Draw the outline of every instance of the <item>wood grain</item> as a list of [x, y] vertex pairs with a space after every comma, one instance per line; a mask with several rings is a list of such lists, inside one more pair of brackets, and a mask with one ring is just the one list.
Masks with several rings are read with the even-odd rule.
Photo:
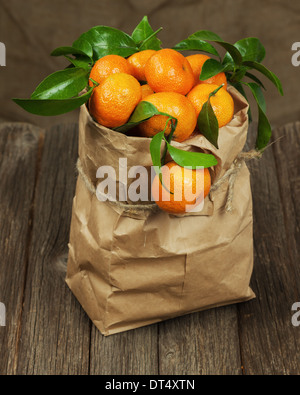
[[[292, 185], [284, 177], [284, 173], [277, 173], [278, 166], [288, 171], [289, 165], [286, 157], [290, 156], [296, 160], [300, 147], [296, 142], [294, 136], [286, 130], [286, 147], [281, 149], [283, 140], [277, 141], [273, 146], [265, 151], [262, 160], [250, 162], [252, 181], [254, 212], [254, 237], [255, 263], [252, 284], [253, 289], [257, 296], [257, 299], [246, 304], [238, 306], [242, 362], [245, 374], [256, 374], [271, 375], [284, 374], [288, 375], [300, 372], [299, 354], [300, 350], [300, 331], [293, 327], [291, 323], [292, 314], [291, 309], [293, 303], [299, 299], [299, 288], [300, 280], [298, 267], [299, 263], [295, 258], [295, 250], [289, 251], [290, 237], [294, 232], [293, 225], [284, 220], [284, 212], [290, 212], [288, 200], [296, 197], [286, 191], [287, 184]], [[299, 167], [294, 170], [300, 178]], [[294, 153], [290, 144], [292, 140], [294, 145]], [[286, 196], [285, 201], [281, 199], [282, 194]], [[273, 136], [278, 137], [278, 133], [276, 130]], [[300, 130], [298, 130], [298, 140], [300, 135]], [[273, 155], [275, 149], [277, 154]]]
[[300, 198], [300, 157], [299, 153], [300, 147], [300, 122], [289, 124], [284, 127], [279, 128], [274, 131], [274, 139], [279, 141], [273, 147], [274, 156], [278, 181], [280, 189], [280, 196], [282, 203], [284, 220], [287, 237], [287, 247], [290, 258], [288, 262], [291, 270], [294, 271], [294, 287], [300, 300], [300, 248], [300, 210], [299, 206]]
[[181, 317], [161, 323], [159, 327], [159, 373], [163, 375], [237, 375], [242, 374], [239, 346], [238, 323], [237, 318], [236, 306], [229, 306], [201, 312]]
[[1, 181], [0, 194], [0, 300], [6, 307], [6, 327], [0, 327], [0, 374], [13, 374], [15, 370], [16, 357], [18, 350], [21, 318], [24, 312], [22, 306], [28, 263], [28, 250], [27, 246], [31, 236], [31, 226], [36, 179], [39, 165], [38, 160], [43, 134], [43, 130], [27, 124], [1, 124], [0, 129], [0, 177]]
[[99, 374], [112, 375], [154, 375], [158, 374], [158, 325], [152, 325], [150, 326], [114, 335], [107, 337], [103, 337], [97, 329], [93, 326], [91, 338], [90, 370], [90, 374], [95, 375]]
[[22, 374], [88, 374], [89, 367], [90, 323], [85, 314], [69, 291], [64, 282], [65, 272], [65, 261], [69, 233], [72, 201], [74, 193], [76, 177], [75, 166], [77, 155], [77, 125], [60, 126], [48, 131], [45, 139], [41, 169], [36, 192], [34, 216], [31, 242], [29, 248], [29, 264], [24, 299], [24, 312], [22, 322], [17, 368], [17, 373]]

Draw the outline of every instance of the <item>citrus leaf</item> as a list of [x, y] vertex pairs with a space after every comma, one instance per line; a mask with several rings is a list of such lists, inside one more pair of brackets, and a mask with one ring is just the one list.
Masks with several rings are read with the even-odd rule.
[[222, 64], [225, 65], [230, 65], [228, 64], [234, 65], [234, 61], [230, 54], [227, 51], [223, 59]]
[[195, 39], [211, 41], [216, 43], [223, 47], [231, 56], [236, 65], [240, 65], [242, 62], [242, 56], [238, 49], [233, 45], [221, 39], [221, 37], [211, 31], [203, 30], [195, 33], [190, 36], [189, 35], [189, 39]]
[[[125, 133], [129, 130], [133, 128], [135, 126], [147, 120], [153, 116], [156, 115], [161, 115], [165, 116], [171, 120], [171, 119], [175, 120], [175, 129], [177, 125], [177, 119], [173, 117], [166, 113], [158, 111], [156, 107], [153, 104], [146, 101], [141, 101], [137, 106], [127, 123], [119, 127], [113, 129], [119, 132]], [[166, 126], [165, 129], [166, 129], [168, 122], [166, 122]]]
[[81, 51], [85, 54], [90, 58], [94, 57], [93, 56], [93, 49], [91, 45], [88, 41], [83, 38], [78, 38], [72, 45], [72, 47], [77, 49]]
[[199, 39], [188, 38], [188, 39], [183, 40], [174, 46], [173, 49], [179, 51], [183, 51], [187, 50], [194, 51], [200, 51], [208, 53], [220, 57], [218, 52], [217, 51], [211, 44]]
[[274, 73], [269, 70], [263, 65], [257, 62], [251, 61], [246, 61], [242, 63], [248, 67], [252, 68], [259, 71], [269, 79], [276, 87], [280, 93], [282, 96], [283, 94], [283, 92], [282, 85], [279, 79]]
[[106, 55], [113, 54], [118, 55], [123, 57], [127, 57], [137, 52], [138, 50], [137, 46], [134, 40], [127, 34], [117, 29], [105, 26], [96, 26], [81, 35], [79, 38], [81, 40], [83, 39], [89, 42], [93, 49], [93, 57], [95, 61]]
[[75, 58], [73, 58], [67, 55], [64, 55], [66, 59], [68, 59], [73, 66], [76, 67], [82, 68], [88, 71], [92, 70], [91, 69], [91, 62], [90, 58], [83, 56], [79, 56]]
[[252, 83], [247, 83], [247, 85], [251, 90], [257, 102], [264, 112], [266, 112], [266, 102], [261, 88], [258, 84], [254, 83], [250, 82]]
[[[249, 101], [245, 91], [241, 82], [232, 83], [232, 85], [242, 94], [249, 104]], [[250, 106], [250, 104], [248, 110], [249, 122], [252, 122], [253, 118], [252, 119], [252, 114]]]
[[31, 99], [39, 100], [56, 99], [66, 99], [71, 98], [75, 96], [80, 92], [87, 86], [89, 73], [88, 71], [82, 68], [75, 67], [73, 68], [67, 69], [55, 72], [49, 76], [43, 81], [39, 85], [36, 89], [31, 96]]
[[271, 137], [272, 133], [272, 129], [267, 117], [265, 113], [265, 100], [260, 86], [254, 83], [243, 83], [250, 88], [257, 103], [259, 116], [258, 122], [258, 126], [256, 144], [256, 148], [259, 150], [263, 150], [267, 145]]
[[54, 116], [63, 114], [71, 111], [79, 107], [83, 104], [88, 101], [91, 95], [94, 88], [92, 86], [86, 93], [80, 96], [73, 98], [69, 99], [55, 100], [52, 99], [48, 100], [18, 99], [11, 99], [18, 105], [28, 112], [36, 115], [47, 116]]
[[239, 51], [242, 55], [243, 61], [251, 61], [262, 62], [265, 57], [266, 53], [265, 49], [261, 42], [258, 38], [249, 37], [238, 41], [234, 45]]
[[134, 30], [132, 34], [132, 38], [139, 48], [139, 50], [146, 50], [150, 49], [155, 50], [160, 50], [162, 44], [160, 40], [155, 36], [148, 40], [148, 39], [154, 32], [150, 24], [149, 25], [148, 17], [144, 16], [142, 20], [137, 26]]
[[197, 123], [199, 130], [207, 139], [207, 140], [217, 148], [218, 148], [218, 142], [219, 128], [218, 121], [212, 107], [209, 99], [203, 106], [202, 109], [199, 114]]
[[55, 57], [59, 56], [70, 55], [78, 55], [87, 56], [87, 54], [81, 50], [73, 47], [69, 47], [65, 46], [67, 47], [62, 47], [56, 48], [53, 52], [52, 50], [51, 56], [55, 56]]
[[189, 167], [194, 169], [198, 167], [202, 167], [206, 168], [218, 165], [218, 162], [214, 155], [196, 152], [185, 151], [174, 147], [167, 142], [167, 144], [169, 153], [172, 158], [179, 166], [184, 167]]
[[230, 71], [234, 69], [229, 65], [222, 65], [221, 63], [214, 59], [208, 59], [203, 65], [201, 72], [200, 79], [202, 81], [204, 81], [220, 73], [226, 71]]
[[267, 117], [260, 107], [258, 107], [259, 111], [258, 128], [258, 132], [257, 136], [256, 145], [257, 150], [261, 150], [265, 148], [269, 142], [272, 135], [272, 129]]
[[162, 165], [161, 158], [161, 149], [162, 141], [164, 138], [164, 131], [162, 131], [153, 136], [150, 143], [150, 152], [154, 168], [157, 174], [160, 174], [160, 170]]
[[116, 131], [125, 133], [126, 132], [135, 126], [147, 120], [153, 116], [155, 115], [159, 115], [161, 114], [153, 104], [146, 101], [141, 101], [137, 106], [127, 123], [121, 126], [114, 129]]
[[245, 75], [246, 76], [251, 79], [259, 85], [265, 90], [266, 90], [266, 89], [263, 83], [253, 74], [249, 72], [246, 72]]
[[229, 43], [222, 41], [223, 42], [218, 41], [215, 42], [217, 43], [227, 50], [234, 62], [237, 66], [241, 65], [243, 58], [242, 60], [242, 56], [238, 49], [233, 45]]
[[211, 31], [206, 30], [202, 30], [194, 33], [188, 38], [196, 38], [201, 40], [214, 41], [223, 41], [221, 37], [215, 33]]

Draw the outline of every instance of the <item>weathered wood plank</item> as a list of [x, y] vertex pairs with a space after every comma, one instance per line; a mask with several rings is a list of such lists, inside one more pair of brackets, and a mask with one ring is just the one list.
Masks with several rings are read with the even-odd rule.
[[284, 219], [287, 237], [287, 247], [289, 252], [291, 265], [290, 269], [295, 271], [294, 286], [298, 293], [298, 299], [300, 302], [300, 226], [300, 207], [299, 209], [300, 196], [300, 122], [289, 124], [284, 127], [279, 128], [274, 131], [274, 139], [279, 141], [273, 147], [276, 168], [280, 190], [280, 195], [283, 208]]
[[[245, 374], [260, 374], [265, 375], [288, 374], [299, 374], [300, 370], [299, 354], [300, 350], [300, 331], [294, 328], [291, 323], [291, 308], [293, 303], [299, 299], [299, 271], [296, 267], [300, 262], [295, 260], [294, 251], [289, 251], [289, 235], [293, 233], [292, 225], [284, 220], [284, 212], [289, 212], [287, 199], [297, 198], [284, 189], [290, 181], [285, 181], [283, 171], [289, 173], [291, 164], [286, 160], [291, 154], [289, 147], [291, 143], [295, 144], [294, 160], [299, 153], [300, 145], [286, 135], [286, 149], [281, 148], [282, 140], [276, 142], [274, 146], [277, 153], [275, 157], [272, 148], [267, 149], [260, 161], [252, 161], [249, 165], [251, 169], [254, 209], [254, 234], [255, 262], [252, 286], [257, 295], [257, 299], [248, 303], [238, 306], [242, 361]], [[276, 171], [276, 163], [280, 166], [285, 163], [282, 173]], [[295, 171], [299, 180], [299, 165]], [[287, 195], [285, 200], [281, 200], [282, 194]]]
[[27, 245], [31, 236], [31, 226], [35, 188], [43, 133], [42, 129], [26, 124], [0, 124], [0, 177], [1, 181], [0, 194], [0, 300], [6, 307], [6, 327], [0, 327], [0, 374], [14, 374], [19, 341], [20, 325], [23, 312], [22, 305], [28, 262], [28, 252]]
[[242, 374], [238, 333], [236, 306], [228, 306], [192, 314], [161, 323], [159, 327], [159, 373], [163, 375], [238, 375]]
[[90, 322], [64, 282], [65, 272], [65, 260], [69, 235], [71, 210], [76, 178], [75, 165], [77, 157], [77, 141], [78, 133], [76, 125], [54, 127], [46, 133], [40, 176], [38, 182], [36, 194], [32, 235], [29, 252], [29, 264], [24, 299], [24, 313], [22, 319], [22, 323], [17, 365], [17, 373], [22, 374], [88, 374], [89, 367]]
[[152, 325], [147, 327], [137, 329], [107, 337], [103, 337], [97, 329], [93, 326], [91, 335], [90, 374], [113, 375], [154, 375], [158, 374], [158, 364], [157, 325]]

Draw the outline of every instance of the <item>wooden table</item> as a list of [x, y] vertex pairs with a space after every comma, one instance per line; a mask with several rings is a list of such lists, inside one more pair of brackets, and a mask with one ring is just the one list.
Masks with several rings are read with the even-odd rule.
[[274, 131], [274, 139], [285, 136], [267, 149], [261, 160], [253, 160], [249, 165], [251, 169], [254, 207], [255, 268], [251, 284], [258, 298], [250, 302], [211, 310], [186, 316], [105, 338], [96, 329], [64, 282], [72, 201], [76, 178], [75, 164], [77, 157], [77, 125], [61, 125], [46, 131], [27, 124], [0, 124], [0, 301], [6, 305], [6, 327], [0, 327], [0, 374], [158, 374], [162, 375], [197, 374], [300, 374], [300, 327], [292, 326], [292, 305], [300, 300], [300, 165], [299, 161], [300, 143], [300, 123], [292, 124]]

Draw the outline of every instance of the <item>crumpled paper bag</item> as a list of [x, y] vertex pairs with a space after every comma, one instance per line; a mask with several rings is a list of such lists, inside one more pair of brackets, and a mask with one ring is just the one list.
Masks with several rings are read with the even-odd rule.
[[[206, 198], [202, 212], [175, 216], [159, 210], [126, 210], [125, 204], [136, 204], [129, 201], [121, 205], [99, 201], [85, 180], [97, 188], [96, 172], [100, 166], [109, 165], [116, 168], [116, 180], [118, 184], [118, 159], [126, 157], [128, 166], [144, 166], [150, 169], [152, 164], [149, 148], [150, 139], [124, 135], [103, 127], [95, 122], [89, 114], [86, 106], [81, 107], [79, 125], [79, 157], [83, 176], [79, 174], [73, 206], [66, 282], [97, 328], [106, 336], [197, 311], [249, 300], [255, 297], [249, 285], [253, 267], [252, 202], [249, 172], [244, 162], [237, 175], [234, 186], [233, 211], [229, 213], [224, 211], [228, 190], [228, 180]], [[248, 127], [248, 102], [232, 87], [228, 88], [235, 101], [235, 112], [233, 120], [219, 131], [219, 149], [214, 148], [202, 135], [195, 135], [185, 142], [173, 144], [182, 149], [212, 153], [218, 158], [218, 164], [212, 171], [213, 183], [224, 175], [243, 148], [246, 140]]]

